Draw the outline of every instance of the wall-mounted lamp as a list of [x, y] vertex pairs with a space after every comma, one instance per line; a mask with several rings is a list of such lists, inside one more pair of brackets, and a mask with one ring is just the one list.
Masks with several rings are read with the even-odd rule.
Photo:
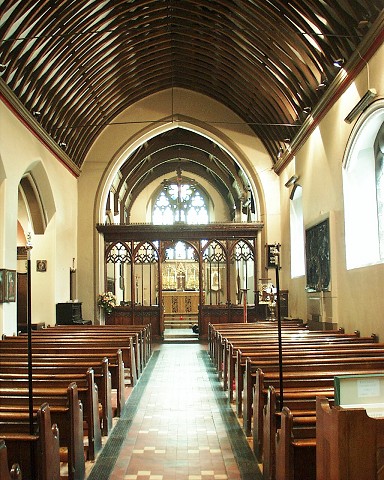
[[375, 89], [372, 88], [367, 91], [355, 106], [345, 118], [344, 120], [346, 123], [350, 123], [368, 106], [372, 99], [376, 97], [377, 93]]
[[340, 68], [344, 65], [345, 61], [344, 58], [340, 58], [333, 60], [333, 65], [338, 68]]
[[285, 183], [285, 187], [289, 188], [291, 185], [295, 184], [295, 183], [299, 178], [300, 177], [296, 175], [292, 175], [294, 176], [291, 176], [287, 182]]

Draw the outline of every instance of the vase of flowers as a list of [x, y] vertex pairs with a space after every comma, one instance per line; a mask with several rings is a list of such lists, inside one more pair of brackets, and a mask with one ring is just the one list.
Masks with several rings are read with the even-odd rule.
[[116, 299], [115, 295], [111, 292], [105, 292], [100, 294], [99, 293], [98, 301], [98, 305], [103, 309], [105, 314], [111, 314], [113, 310], [113, 309], [116, 305]]

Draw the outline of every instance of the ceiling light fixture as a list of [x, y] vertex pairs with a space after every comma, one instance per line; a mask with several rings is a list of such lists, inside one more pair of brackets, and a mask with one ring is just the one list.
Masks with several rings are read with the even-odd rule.
[[3, 73], [6, 69], [6, 65], [4, 64], [0, 64], [0, 73]]
[[303, 113], [307, 114], [311, 113], [312, 109], [312, 108], [308, 106], [309, 107], [304, 107], [303, 112]]
[[340, 58], [333, 60], [333, 65], [338, 68], [340, 68], [344, 65], [345, 61], [344, 58]]
[[368, 19], [363, 19], [359, 21], [357, 27], [359, 29], [363, 29], [369, 27], [370, 23]]
[[321, 80], [317, 87], [316, 86], [316, 90], [321, 90], [327, 87], [328, 85], [326, 80]]

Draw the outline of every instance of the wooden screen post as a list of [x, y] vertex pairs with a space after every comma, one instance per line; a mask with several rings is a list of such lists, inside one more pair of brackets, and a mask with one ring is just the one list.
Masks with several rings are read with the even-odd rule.
[[243, 296], [243, 323], [247, 323], [247, 290], [245, 287], [243, 290], [242, 288]]

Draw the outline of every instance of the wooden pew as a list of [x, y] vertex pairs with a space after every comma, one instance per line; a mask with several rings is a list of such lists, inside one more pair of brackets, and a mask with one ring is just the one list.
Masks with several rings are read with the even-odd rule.
[[[384, 368], [383, 345], [376, 345], [377, 336], [361, 339], [358, 332], [352, 335], [324, 332], [309, 334], [286, 333], [283, 335], [284, 379], [291, 374], [313, 375], [312, 371], [331, 370], [339, 374], [357, 370], [379, 371]], [[218, 359], [218, 370], [225, 361], [223, 345], [235, 344], [236, 357], [232, 353], [232, 358], [238, 359], [238, 352], [247, 351], [236, 365], [235, 375], [236, 381], [236, 399], [240, 400], [242, 392], [242, 366], [249, 352], [256, 351], [251, 354], [253, 361], [249, 359], [246, 363], [252, 366], [248, 373], [248, 383], [251, 387], [251, 397], [246, 399], [248, 388], [244, 387], [244, 402], [252, 407], [252, 380], [255, 376], [255, 370], [262, 365], [267, 375], [278, 370], [277, 351], [277, 334], [258, 331], [250, 329], [246, 331], [236, 328], [236, 334], [226, 333], [227, 337], [217, 334], [216, 343], [209, 346]], [[316, 413], [315, 408], [316, 396], [322, 394], [333, 397], [333, 379], [321, 380], [321, 385], [313, 385], [313, 379], [305, 379], [307, 386], [302, 383], [296, 388], [293, 377], [289, 386], [284, 386], [284, 405], [295, 407], [292, 425], [291, 436], [295, 440], [291, 443], [297, 457], [296, 472], [300, 472], [300, 452], [303, 448], [308, 453], [312, 448], [312, 456], [315, 442], [314, 434], [316, 423]], [[276, 423], [272, 427], [264, 426], [263, 430], [270, 432], [264, 465], [264, 478], [273, 479], [275, 472], [275, 433], [281, 414], [277, 412], [275, 402], [273, 411], [269, 412], [269, 423]], [[298, 473], [296, 477], [289, 477], [283, 461], [278, 466], [284, 473], [279, 473], [279, 479], [301, 479], [312, 478], [310, 471]], [[293, 342], [299, 341], [303, 342], [299, 349]], [[282, 432], [286, 430], [288, 423], [282, 426]], [[228, 357], [228, 363], [226, 368], [230, 369], [230, 357]], [[310, 344], [316, 338], [316, 344]], [[303, 357], [303, 345], [306, 351]], [[225, 385], [225, 369], [223, 373]], [[332, 346], [328, 347], [329, 342]]]
[[[243, 329], [222, 329], [214, 331], [212, 342], [213, 342], [212, 349], [213, 355], [212, 360], [219, 372], [224, 359], [225, 340], [234, 341], [250, 341], [257, 340], [255, 341], [265, 340], [268, 338], [277, 338], [277, 330], [276, 326], [267, 327], [256, 324], [243, 324], [246, 325]], [[301, 335], [307, 335], [308, 333], [317, 335], [323, 332], [312, 332], [307, 329], [301, 328], [295, 328], [291, 326], [282, 329], [283, 334], [294, 332]]]
[[[227, 330], [223, 328], [215, 332], [213, 350], [215, 353], [213, 360], [217, 368], [220, 370], [220, 366], [223, 361], [223, 352], [225, 345], [225, 338], [231, 342], [245, 342], [252, 343], [256, 341], [258, 343], [270, 340], [277, 340], [278, 336], [278, 330], [276, 324], [266, 327], [262, 325], [254, 324], [244, 324], [244, 328], [235, 330], [231, 329]], [[290, 338], [294, 341], [298, 341], [309, 336], [325, 338], [325, 336], [336, 336], [343, 338], [355, 337], [357, 334], [346, 334], [343, 329], [324, 331], [312, 331], [302, 327], [295, 327], [291, 326], [282, 326], [282, 337]]]
[[[316, 480], [316, 417], [296, 417], [290, 412], [289, 408], [284, 407], [281, 413], [281, 425], [276, 434], [276, 476], [276, 480]], [[327, 476], [324, 480], [330, 480]]]
[[[329, 358], [346, 357], [371, 357], [384, 356], [384, 344], [372, 343], [362, 344], [348, 341], [347, 343], [330, 343], [326, 345], [308, 342], [296, 345], [284, 346], [283, 353], [283, 358], [291, 358], [304, 355], [311, 362], [319, 356]], [[241, 365], [241, 372], [236, 373], [239, 377], [244, 369], [243, 384], [238, 386], [239, 391], [242, 387], [242, 409], [238, 409], [243, 415], [243, 425], [247, 435], [249, 435], [251, 427], [251, 423], [253, 396], [253, 390], [256, 380], [256, 372], [262, 365], [258, 359], [262, 358], [262, 361], [267, 359], [278, 358], [276, 351], [270, 351], [269, 348], [260, 347], [255, 354], [254, 352], [244, 354], [243, 350], [238, 350], [238, 360], [242, 365], [244, 362], [244, 356], [247, 355], [245, 362], [245, 366]]]
[[[44, 335], [43, 337], [37, 336], [32, 338], [32, 349], [37, 352], [39, 348], [43, 350], [50, 349], [60, 355], [75, 353], [80, 351], [81, 355], [97, 353], [102, 357], [112, 357], [118, 349], [122, 352], [122, 360], [125, 366], [129, 366], [131, 386], [135, 385], [137, 381], [137, 373], [136, 362], [133, 344], [133, 338], [131, 335], [118, 338], [107, 338], [74, 335], [70, 334], [66, 335], [57, 334]], [[27, 351], [27, 337], [23, 336], [5, 337], [0, 343], [0, 353], [4, 352], [8, 349], [19, 349], [19, 352]]]
[[[111, 375], [109, 371], [107, 358], [103, 358], [100, 363], [93, 367], [95, 383], [97, 385], [98, 399], [101, 406], [101, 423], [102, 435], [108, 435], [111, 430], [112, 426], [113, 411], [112, 406]], [[47, 380], [54, 379], [58, 379], [64, 381], [68, 384], [79, 379], [83, 379], [89, 367], [87, 362], [83, 362], [61, 365], [50, 362], [41, 364], [33, 363], [33, 377], [38, 379], [42, 378]], [[28, 366], [26, 362], [18, 363], [14, 362], [6, 364], [3, 360], [0, 364], [0, 378], [11, 380], [15, 378], [28, 378]]]
[[136, 343], [134, 346], [137, 351], [136, 363], [139, 375], [146, 364], [151, 354], [152, 348], [151, 341], [151, 324], [146, 325], [83, 325], [79, 326], [73, 325], [59, 325], [38, 331], [34, 331], [32, 335], [42, 335], [55, 333], [59, 333], [81, 335], [85, 333], [88, 336], [98, 335], [102, 338], [114, 336], [118, 337], [122, 335], [131, 334], [138, 335], [139, 342], [138, 343], [139, 348], [136, 348]]
[[22, 475], [19, 464], [17, 463], [12, 464], [11, 468], [9, 470], [7, 449], [4, 440], [0, 440], [0, 480], [22, 480]]
[[83, 351], [88, 351], [98, 349], [100, 354], [104, 348], [105, 350], [104, 356], [108, 356], [111, 351], [121, 350], [125, 368], [129, 369], [131, 386], [136, 385], [138, 378], [138, 367], [136, 363], [136, 355], [139, 350], [136, 345], [137, 341], [137, 334], [121, 334], [117, 336], [106, 335], [102, 337], [99, 335], [89, 335], [85, 333], [71, 334], [50, 333], [49, 335], [33, 335], [32, 340], [32, 345], [36, 345], [47, 344], [48, 340], [57, 348], [60, 344], [60, 350], [64, 348], [77, 348]]
[[[332, 388], [318, 388], [303, 390], [284, 391], [284, 406], [282, 412], [278, 411], [276, 390], [270, 386], [268, 390], [268, 398], [267, 403], [264, 409], [264, 420], [263, 424], [264, 428], [263, 453], [263, 476], [264, 480], [275, 480], [276, 476], [276, 468], [277, 458], [275, 438], [278, 428], [282, 428], [284, 432], [280, 432], [281, 439], [286, 432], [287, 425], [283, 426], [283, 412], [288, 412], [293, 416], [294, 414], [298, 429], [294, 433], [292, 424], [291, 433], [297, 441], [303, 438], [306, 440], [302, 446], [308, 446], [308, 438], [314, 445], [316, 418], [316, 396], [328, 395], [329, 399], [333, 397]], [[306, 478], [316, 480], [309, 475], [311, 468], [308, 466], [308, 476], [302, 472], [304, 476], [302, 477], [298, 476], [297, 479]], [[301, 465], [300, 455], [296, 453], [297, 461], [297, 465]], [[308, 459], [313, 452], [308, 451]]]
[[[70, 354], [53, 353], [33, 353], [33, 367], [45, 366], [46, 367], [50, 366], [70, 367], [75, 366], [82, 367], [85, 372], [88, 367], [96, 368], [105, 357], [100, 353], [95, 352], [82, 354], [78, 347]], [[116, 415], [120, 416], [125, 406], [124, 364], [122, 358], [122, 354], [121, 350], [117, 350], [114, 355], [111, 354], [108, 358], [108, 369], [111, 374], [111, 381], [112, 389], [116, 389], [117, 400]], [[2, 361], [0, 367], [0, 373], [4, 367], [10, 367], [15, 365], [19, 365], [26, 368], [28, 364], [25, 352], [22, 354], [8, 353], [1, 352]]]
[[[256, 347], [267, 346], [277, 351], [278, 341], [277, 331], [269, 332], [260, 331], [256, 333], [249, 333], [239, 336], [228, 336], [222, 342], [222, 346], [219, 353], [219, 367], [218, 365], [219, 377], [221, 374], [221, 366], [229, 365], [228, 375], [230, 376], [233, 370], [230, 364], [231, 360], [235, 362], [238, 368], [244, 367], [244, 362], [237, 364], [237, 353], [239, 349], [245, 352], [248, 346], [249, 352], [256, 351]], [[360, 337], [359, 333], [348, 334], [337, 332], [322, 332], [312, 331], [298, 332], [290, 330], [282, 332], [282, 341], [284, 346], [289, 346], [301, 343], [313, 342], [325, 344], [338, 342], [342, 343], [351, 342], [366, 343], [375, 341], [374, 337]], [[227, 380], [231, 384], [232, 378]], [[229, 356], [228, 360], [225, 359]]]
[[[278, 393], [273, 386], [269, 386], [267, 403], [264, 409], [264, 419], [263, 432], [264, 436], [263, 463], [264, 478], [282, 480], [288, 478], [298, 480], [304, 478], [315, 480], [317, 475], [310, 474], [310, 470], [306, 468], [307, 460], [313, 453], [315, 443], [315, 434], [317, 407], [316, 402], [318, 397], [327, 396], [328, 402], [333, 401], [334, 393], [334, 386], [307, 386], [303, 383], [299, 388], [284, 388], [284, 405], [293, 419], [285, 419], [287, 423], [283, 425], [283, 416], [278, 410]], [[280, 450], [280, 466], [277, 467], [279, 461], [278, 444], [285, 452], [289, 447], [290, 459], [285, 458]], [[275, 439], [279, 424], [281, 424], [280, 445]], [[280, 474], [276, 475], [279, 467]], [[310, 436], [309, 431], [313, 432]]]
[[[256, 322], [252, 323], [235, 323], [217, 324], [213, 324], [209, 323], [208, 328], [208, 350], [213, 362], [216, 355], [217, 338], [223, 334], [225, 336], [226, 332], [231, 333], [242, 332], [240, 331], [247, 332], [258, 331], [261, 329], [268, 330], [277, 329], [277, 323], [271, 322]], [[307, 330], [307, 327], [300, 321], [298, 322], [283, 322], [284, 327], [290, 327], [303, 330]]]
[[[318, 358], [312, 366], [304, 357], [293, 361], [289, 360], [285, 360], [284, 365], [284, 375], [287, 372], [296, 372], [300, 371], [304, 375], [310, 372], [326, 370], [329, 371], [335, 371], [347, 373], [349, 372], [361, 370], [368, 371], [376, 371], [384, 368], [384, 356], [380, 357], [343, 358], [343, 357], [330, 359], [324, 358]], [[265, 365], [261, 368], [265, 371], [270, 371], [271, 369], [269, 365]], [[260, 419], [255, 417], [253, 423], [260, 426]], [[263, 423], [263, 432], [268, 428]], [[274, 371], [278, 368], [275, 364]], [[264, 422], [266, 416], [263, 416], [263, 422]], [[258, 435], [261, 434], [259, 430]], [[255, 443], [258, 440], [254, 440]]]
[[[20, 464], [20, 468], [23, 473], [23, 480], [60, 480], [59, 432], [56, 424], [52, 424], [49, 404], [45, 403], [38, 409], [34, 420], [36, 432], [30, 435], [29, 416], [21, 418], [15, 414], [18, 421], [13, 432], [10, 425], [8, 425], [8, 431], [4, 433], [0, 422], [1, 456], [1, 479], [3, 479], [3, 458], [5, 449], [4, 445], [7, 445], [7, 469], [12, 465]], [[10, 478], [14, 480], [22, 480], [18, 470], [15, 466], [13, 474]], [[31, 452], [35, 452], [33, 458], [31, 458]], [[31, 477], [31, 473], [34, 473], [34, 478]]]
[[140, 344], [140, 358], [142, 359], [142, 363], [136, 362], [143, 369], [147, 363], [151, 355], [152, 351], [151, 326], [150, 324], [144, 325], [96, 325], [84, 325], [80, 326], [72, 325], [58, 325], [45, 329], [42, 333], [53, 328], [60, 332], [60, 331], [67, 332], [75, 332], [79, 331], [89, 334], [98, 334], [104, 337], [106, 333], [111, 334], [115, 334], [137, 332], [139, 336]]
[[378, 418], [368, 417], [365, 409], [351, 408], [331, 407], [330, 403], [326, 397], [318, 397], [316, 408], [316, 458], [317, 480], [382, 480], [384, 476], [384, 417]]
[[[261, 461], [262, 459], [264, 430], [263, 422], [264, 410], [267, 404], [269, 386], [274, 388], [278, 395], [279, 393], [280, 382], [278, 370], [265, 373], [259, 368], [256, 375], [256, 382], [254, 387], [252, 425], [252, 434], [253, 450], [256, 457]], [[334, 376], [346, 374], [345, 370], [319, 370], [317, 371], [303, 371], [284, 372], [284, 388], [291, 389], [295, 388], [299, 390], [311, 388], [334, 388]], [[350, 370], [348, 374], [370, 374], [381, 373], [382, 370], [362, 370], [357, 367], [355, 370]]]
[[[77, 384], [73, 382], [66, 389], [42, 389], [38, 391], [34, 390], [33, 403], [34, 410], [37, 411], [42, 403], [48, 403], [50, 410], [52, 422], [57, 424], [60, 432], [59, 439], [61, 448], [67, 451], [66, 459], [68, 464], [68, 480], [84, 480], [85, 472], [85, 465], [83, 423], [83, 410], [82, 405], [78, 398]], [[14, 389], [3, 390], [0, 393], [0, 412], [3, 419], [7, 421], [1, 424], [3, 429], [10, 428], [11, 422], [11, 418], [14, 416], [18, 417], [22, 412], [27, 413], [29, 408], [29, 397], [28, 393]]]
[[[354, 363], [358, 363], [360, 358], [362, 363], [384, 360], [384, 346], [380, 349], [365, 350], [364, 354], [354, 353], [353, 348], [347, 347], [343, 350], [340, 342], [335, 342], [340, 344], [340, 349], [333, 349], [324, 344], [323, 352], [314, 346], [317, 340], [313, 341], [309, 340], [300, 344], [301, 348], [295, 345], [284, 345], [283, 351], [284, 365], [302, 364], [302, 368], [309, 370], [314, 360], [318, 358], [317, 363], [337, 362]], [[272, 369], [278, 364], [278, 358], [277, 345], [273, 351], [269, 353], [262, 350], [252, 354], [248, 353], [244, 356], [241, 350], [237, 350], [237, 355], [235, 375], [236, 397], [236, 409], [238, 416], [242, 416], [243, 398], [243, 392], [245, 389], [247, 395], [252, 392], [254, 381], [254, 377], [253, 372], [256, 372], [257, 368]], [[249, 399], [245, 403], [248, 410], [250, 411], [250, 402]]]
[[[88, 368], [87, 372], [81, 376], [76, 374], [76, 382], [79, 401], [81, 401], [83, 406], [83, 416], [85, 423], [85, 431], [88, 441], [88, 452], [87, 459], [93, 461], [101, 449], [102, 445], [99, 412], [98, 389], [95, 383], [94, 372], [92, 368]], [[34, 396], [36, 391], [50, 391], [53, 389], [60, 389], [67, 388], [70, 383], [75, 379], [69, 375], [65, 378], [61, 378], [52, 376], [38, 377], [34, 374], [32, 382], [32, 391]], [[0, 374], [0, 394], [4, 391], [16, 390], [21, 393], [24, 392], [27, 396], [29, 392], [29, 381], [27, 375], [19, 376], [13, 376], [13, 378], [5, 378]]]

